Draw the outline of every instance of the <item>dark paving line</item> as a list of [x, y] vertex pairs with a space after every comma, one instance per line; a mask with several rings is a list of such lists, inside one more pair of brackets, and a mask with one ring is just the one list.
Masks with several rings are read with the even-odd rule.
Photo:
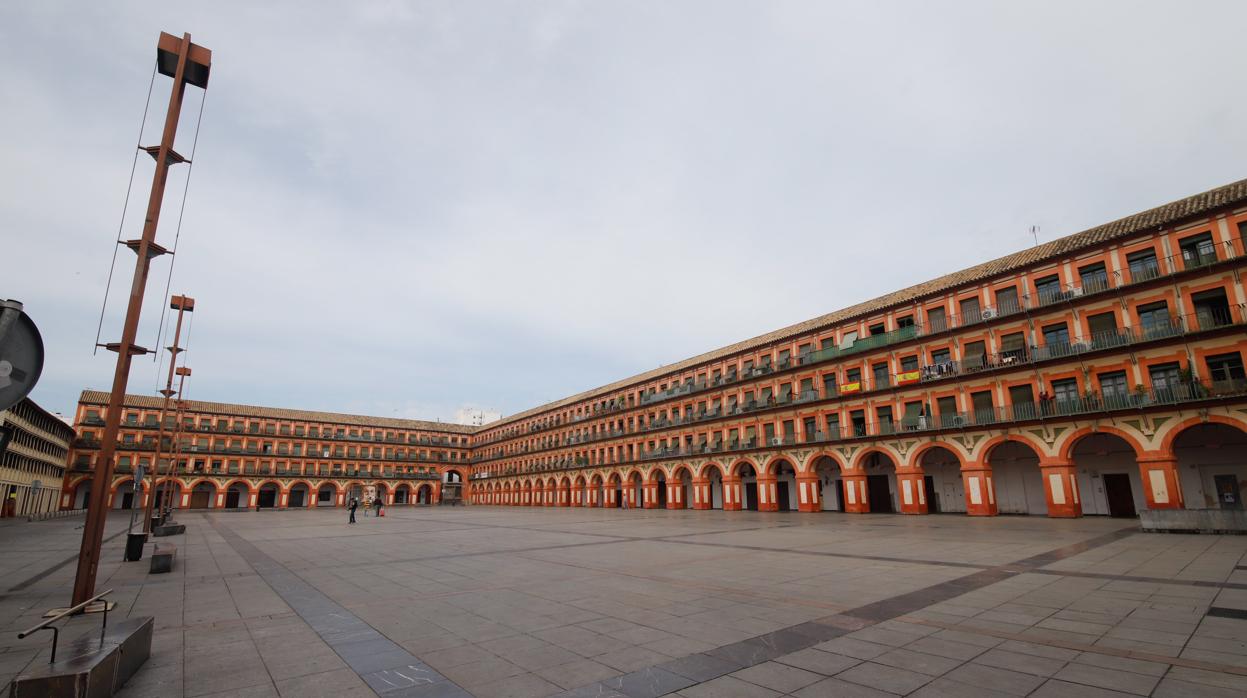
[[[78, 552], [70, 556], [58, 563], [9, 588], [7, 591], [12, 592], [19, 591], [45, 578], [56, 571], [70, 563], [76, 561], [79, 556]], [[124, 534], [127, 531], [123, 529], [103, 539], [101, 546]]]
[[1215, 617], [1228, 618], [1242, 620], [1247, 620], [1247, 610], [1241, 609], [1221, 607], [1210, 607], [1206, 615]]
[[990, 569], [992, 565], [958, 562], [945, 562], [934, 560], [841, 553], [761, 546], [757, 546], [699, 541], [672, 540], [667, 542], [674, 542], [679, 544], [729, 548], [754, 551], [781, 553], [864, 560], [928, 565], [944, 567], [951, 567], [977, 569]]
[[215, 516], [207, 516], [207, 521], [222, 537], [264, 580], [351, 668], [373, 691], [384, 698], [470, 698], [471, 694], [418, 659], [384, 635], [318, 590], [299, 576], [217, 521]]
[[792, 653], [869, 626], [903, 616], [929, 606], [1002, 581], [1034, 569], [1116, 541], [1137, 532], [1137, 529], [1123, 529], [1004, 565], [979, 571], [962, 577], [812, 621], [800, 624], [597, 682], [558, 694], [565, 698], [651, 698], [670, 693]]
[[1102, 579], [1116, 581], [1123, 581], [1172, 585], [1179, 585], [1223, 589], [1247, 590], [1247, 583], [1221, 582], [1202, 580], [1190, 580], [1124, 575], [1115, 575], [1102, 573], [1040, 569], [1035, 569], [1030, 572], [1047, 575]]

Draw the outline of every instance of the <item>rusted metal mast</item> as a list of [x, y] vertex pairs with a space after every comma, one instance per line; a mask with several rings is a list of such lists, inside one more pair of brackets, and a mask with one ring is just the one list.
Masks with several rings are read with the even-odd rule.
[[160, 391], [163, 397], [160, 415], [160, 424], [158, 433], [156, 450], [151, 471], [151, 485], [148, 489], [144, 517], [143, 533], [150, 533], [159, 476], [160, 463], [165, 432], [165, 423], [171, 397], [175, 394], [173, 383], [179, 353], [183, 351], [179, 346], [184, 314], [194, 310], [194, 299], [186, 296], [175, 295], [171, 299], [170, 307], [178, 312], [172, 346], [168, 347], [171, 355], [166, 387]]
[[[170, 457], [170, 463], [161, 482], [167, 487], [175, 472], [180, 454], [180, 436], [182, 427], [183, 403], [183, 392], [186, 379], [192, 375], [192, 369], [186, 366], [176, 368], [176, 373], [179, 377], [176, 403], [175, 420]], [[168, 515], [173, 506], [171, 497], [166, 495], [162, 504], [164, 515]]]
[[169, 165], [187, 162], [173, 148], [186, 85], [190, 84], [206, 89], [211, 65], [211, 50], [192, 44], [189, 32], [181, 38], [162, 32], [158, 41], [157, 68], [161, 74], [174, 77], [160, 146], [142, 148], [155, 158], [156, 166], [141, 238], [123, 242], [137, 254], [134, 276], [120, 342], [104, 345], [119, 354], [105, 419], [105, 425], [93, 479], [74, 585], [72, 604], [76, 605], [93, 596], [107, 514], [106, 505], [114, 469], [113, 462], [132, 357], [150, 352], [135, 344], [151, 258], [168, 252], [154, 241], [167, 180]]

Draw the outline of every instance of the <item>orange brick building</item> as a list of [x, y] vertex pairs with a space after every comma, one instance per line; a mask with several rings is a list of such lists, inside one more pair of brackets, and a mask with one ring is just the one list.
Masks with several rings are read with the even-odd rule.
[[[412, 464], [388, 456], [389, 439], [430, 438], [460, 439], [443, 450], [459, 463], [413, 461], [440, 479], [464, 477], [464, 498], [474, 504], [869, 512], [1134, 516], [1140, 509], [1241, 509], [1247, 490], [1247, 379], [1242, 358], [1247, 347], [1247, 294], [1244, 289], [1247, 179], [1175, 202], [479, 427], [467, 427], [201, 403], [196, 422], [216, 420], [206, 447], [242, 448], [239, 453], [206, 453], [198, 460], [240, 463], [238, 473], [179, 473], [183, 506], [193, 506], [195, 488], [211, 481], [218, 506], [228, 506], [228, 488], [246, 489], [250, 502], [290, 507], [296, 482], [315, 492], [332, 487], [339, 505], [347, 489], [369, 482], [391, 500], [412, 502], [411, 486], [395, 473], [413, 472]], [[245, 451], [266, 444], [348, 445], [353, 429], [379, 440], [367, 459], [346, 455], [313, 459]], [[80, 444], [71, 455], [61, 505], [73, 507], [90, 472], [90, 448]], [[107, 396], [87, 392], [76, 417], [84, 439]], [[153, 418], [154, 398], [130, 398], [140, 422]], [[322, 424], [321, 441], [293, 434], [293, 430]], [[122, 432], [139, 439], [143, 431], [127, 422]], [[142, 458], [122, 445], [118, 457]], [[325, 424], [335, 431], [335, 439], [323, 439]]]

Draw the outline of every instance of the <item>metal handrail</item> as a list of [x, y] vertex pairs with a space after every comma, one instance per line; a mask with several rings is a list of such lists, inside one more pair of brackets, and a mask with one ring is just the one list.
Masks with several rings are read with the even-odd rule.
[[[49, 629], [54, 633], [50, 662], [54, 664], [59, 640], [59, 628], [50, 625], [50, 624], [67, 616], [75, 614], [82, 609], [109, 594], [114, 590], [110, 589], [61, 612], [24, 631], [17, 633], [17, 639], [24, 639], [38, 630]], [[103, 612], [100, 640], [102, 645], [107, 622], [108, 605], [105, 601]]]

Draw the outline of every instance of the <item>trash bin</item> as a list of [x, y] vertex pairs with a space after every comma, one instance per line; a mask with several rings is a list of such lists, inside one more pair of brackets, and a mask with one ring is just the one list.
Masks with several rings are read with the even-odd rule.
[[126, 543], [125, 556], [125, 561], [137, 561], [142, 559], [143, 550], [144, 546], [147, 541], [147, 534], [141, 533], [132, 533], [128, 534]]
[[149, 530], [153, 529], [158, 526], [162, 525], [163, 523], [162, 517], [158, 515], [155, 515], [150, 518], [150, 526]]

